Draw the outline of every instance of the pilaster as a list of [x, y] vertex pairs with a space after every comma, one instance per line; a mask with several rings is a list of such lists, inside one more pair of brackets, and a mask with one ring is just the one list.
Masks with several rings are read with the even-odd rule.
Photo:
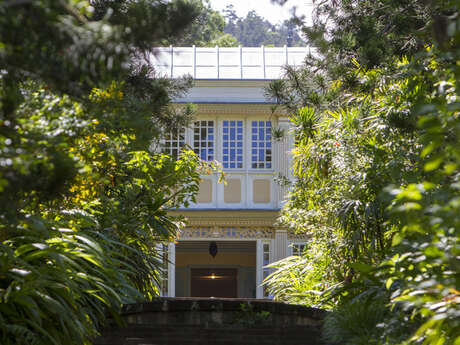
[[288, 256], [287, 250], [288, 248], [288, 231], [286, 230], [276, 230], [275, 232], [274, 247], [274, 252], [273, 250], [274, 257], [274, 261], [277, 261], [282, 259]]
[[[277, 161], [276, 171], [283, 177], [288, 179], [289, 181], [292, 180], [292, 151], [294, 148], [294, 140], [293, 136], [291, 132], [291, 126], [290, 121], [288, 117], [278, 117], [278, 128], [285, 134], [276, 142], [276, 163]], [[284, 202], [284, 201], [289, 190], [288, 186], [280, 185], [278, 188], [278, 197], [280, 208]]]

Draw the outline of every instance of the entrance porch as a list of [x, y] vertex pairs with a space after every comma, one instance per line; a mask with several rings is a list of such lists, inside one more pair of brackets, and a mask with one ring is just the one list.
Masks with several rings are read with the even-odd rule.
[[[215, 297], [238, 298], [256, 298], [257, 282], [257, 241], [181, 241], [175, 247], [175, 275], [176, 297]], [[215, 256], [211, 255], [209, 248], [213, 242], [218, 250]], [[268, 264], [269, 257], [267, 256], [264, 264]]]

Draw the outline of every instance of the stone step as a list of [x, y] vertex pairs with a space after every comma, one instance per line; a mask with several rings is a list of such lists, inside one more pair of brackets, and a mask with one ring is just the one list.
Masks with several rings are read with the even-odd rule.
[[150, 326], [139, 327], [139, 325], [133, 325], [127, 328], [121, 329], [111, 333], [110, 337], [105, 337], [105, 343], [95, 342], [95, 345], [193, 345], [245, 345], [257, 345], [261, 344], [272, 345], [315, 345], [320, 344], [316, 339], [320, 337], [312, 337], [312, 329], [305, 330], [305, 327], [291, 327], [284, 329], [262, 328], [230, 329], [232, 328], [208, 328], [192, 327], [182, 328]]

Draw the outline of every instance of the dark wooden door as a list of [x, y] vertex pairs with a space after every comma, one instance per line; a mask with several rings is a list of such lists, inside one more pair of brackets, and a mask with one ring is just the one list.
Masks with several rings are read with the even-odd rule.
[[191, 269], [191, 297], [214, 297], [237, 298], [237, 269], [228, 268], [208, 269], [201, 269]]

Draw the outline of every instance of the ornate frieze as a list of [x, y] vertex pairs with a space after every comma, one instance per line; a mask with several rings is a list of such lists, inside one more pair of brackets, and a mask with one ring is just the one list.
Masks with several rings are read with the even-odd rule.
[[[200, 103], [202, 104], [196, 104], [197, 108], [197, 114], [202, 115], [235, 115], [239, 116], [244, 115], [260, 115], [269, 116], [272, 114], [272, 110], [273, 104], [254, 104], [236, 103], [232, 104], [224, 103], [206, 104]], [[279, 106], [276, 110], [274, 115], [278, 116], [285, 115], [282, 109]], [[175, 107], [183, 107], [184, 105], [180, 104], [176, 104]]]
[[271, 239], [275, 237], [275, 231], [273, 228], [265, 227], [188, 227], [181, 231], [178, 239], [189, 239], [212, 238], [244, 239]]

